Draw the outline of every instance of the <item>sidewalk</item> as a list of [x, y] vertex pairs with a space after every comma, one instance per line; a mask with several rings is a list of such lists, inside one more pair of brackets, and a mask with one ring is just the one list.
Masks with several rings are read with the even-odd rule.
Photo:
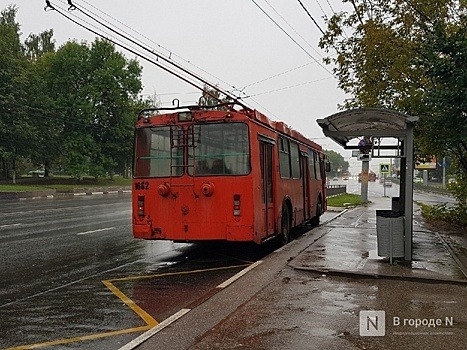
[[[200, 305], [185, 310], [182, 317], [163, 328], [152, 330], [153, 335], [142, 343], [136, 342], [121, 349], [353, 349], [463, 349], [467, 338], [467, 286], [466, 267], [457, 265], [464, 261], [450, 255], [456, 250], [449, 248], [439, 234], [428, 229], [415, 207], [413, 261], [409, 263], [397, 263], [390, 265], [388, 259], [378, 257], [376, 251], [376, 209], [390, 209], [391, 198], [370, 198], [373, 202], [367, 207], [359, 207], [342, 212], [338, 217], [303, 235], [291, 243], [266, 257], [262, 263]], [[360, 311], [384, 310], [386, 323], [384, 336], [360, 336]]]

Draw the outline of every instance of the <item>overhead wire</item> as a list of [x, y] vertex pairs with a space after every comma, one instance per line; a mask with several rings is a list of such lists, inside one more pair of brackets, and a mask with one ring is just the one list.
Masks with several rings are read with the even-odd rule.
[[[199, 76], [195, 73], [190, 71], [171, 60], [172, 51], [165, 48], [146, 37], [151, 42], [169, 52], [169, 58], [164, 57], [163, 54], [157, 52], [153, 49], [149, 49], [145, 46], [137, 41], [135, 37], [125, 32], [124, 34], [101, 21], [109, 22], [93, 12], [88, 10], [94, 17], [75, 5], [71, 0], [66, 0], [69, 6], [69, 11], [77, 10], [84, 15], [95, 21], [108, 30], [109, 30], [147, 52], [156, 56], [156, 60], [150, 59], [143, 54], [138, 49], [122, 43], [114, 35], [107, 33], [104, 35], [98, 31], [97, 27], [86, 21], [80, 17], [76, 16], [77, 20], [73, 19], [64, 12], [65, 10], [59, 7], [62, 11], [56, 9], [57, 5], [53, 6], [49, 0], [46, 0], [47, 8], [55, 10], [61, 15], [79, 26], [92, 33], [107, 40], [150, 63], [155, 65], [201, 91], [205, 91], [204, 87], [199, 86], [199, 84], [195, 83], [191, 80], [193, 78], [204, 83], [208, 86], [218, 91], [222, 94], [243, 106], [245, 108], [249, 108], [238, 100], [247, 98], [259, 105], [252, 97], [266, 94], [308, 84], [316, 81], [298, 84], [291, 86], [272, 90], [263, 93], [252, 95], [248, 95], [243, 92], [245, 88], [287, 73], [316, 62], [325, 69], [314, 57], [307, 53], [314, 61], [304, 65], [300, 66], [248, 85], [240, 90], [231, 85], [224, 82], [226, 84], [237, 90], [244, 95], [243, 97], [233, 96], [228, 92], [211, 83]], [[159, 58], [165, 62], [179, 69], [182, 72], [175, 72], [170, 68], [165, 66], [158, 61]], [[112, 19], [144, 37], [144, 36], [124, 24], [111, 16], [108, 16]], [[79, 22], [79, 20], [97, 29], [94, 30]], [[179, 58], [191, 64], [190, 62], [185, 60], [180, 56], [175, 55]], [[279, 15], [277, 11], [268, 3], [275, 12]], [[96, 20], [95, 16], [103, 20], [102, 21]], [[93, 8], [97, 9], [95, 6], [91, 5]], [[83, 0], [87, 5], [89, 3]], [[252, 1], [258, 6], [254, 0]], [[276, 22], [271, 18], [272, 22]], [[108, 36], [113, 38], [111, 40]]]
[[320, 3], [319, 0], [315, 0], [317, 4], [324, 16], [324, 19], [327, 19], [327, 15]]
[[268, 77], [255, 82], [249, 84], [243, 87], [243, 89], [259, 84], [277, 77], [287, 74], [291, 72], [305, 67], [310, 65], [314, 63], [315, 62], [308, 62], [308, 63], [301, 65], [274, 75]]
[[202, 88], [179, 74], [172, 71], [168, 68], [160, 64], [160, 63], [149, 58], [136, 51], [135, 49], [129, 47], [118, 42], [114, 39], [109, 38], [109, 37], [102, 34], [72, 18], [64, 12], [63, 12], [61, 8], [56, 5], [55, 6], [50, 3], [50, 0], [46, 0], [50, 8], [56, 11], [61, 15], [72, 22], [86, 30], [98, 36], [107, 40], [112, 43], [149, 62], [157, 66], [167, 72], [173, 75], [196, 88], [202, 90]]
[[[165, 57], [161, 54], [153, 50], [138, 42], [125, 33], [122, 33], [103, 22], [97, 19], [85, 11], [80, 7], [73, 4], [71, 0], [67, 0], [71, 10], [77, 10], [89, 18], [98, 23], [105, 28], [116, 34], [120, 36], [126, 40], [137, 46], [167, 63], [173, 66], [194, 79], [199, 81], [206, 85], [212, 89], [217, 91], [233, 101], [238, 102], [238, 97], [231, 95], [229, 92], [225, 91], [212, 83], [201, 77], [195, 73], [190, 71], [179, 64], [170, 59]], [[208, 90], [206, 92], [204, 88], [200, 90], [203, 91], [212, 97], [219, 100], [216, 96], [212, 95]]]
[[[83, 2], [105, 15], [117, 23], [121, 25], [143, 38], [147, 40], [158, 47], [164, 50], [168, 53], [169, 58], [175, 57], [181, 60], [213, 78], [218, 81], [226, 85], [230, 85], [233, 90], [239, 90], [239, 89], [220, 78], [216, 76], [188, 60], [177, 54], [171, 50], [156, 42], [152, 39], [131, 27], [116, 18], [105, 12], [101, 10], [92, 4], [85, 0], [80, 0]], [[108, 21], [107, 21], [97, 14], [87, 9], [91, 13], [101, 19], [109, 23]], [[138, 39], [134, 36], [129, 34], [127, 35], [134, 39]]]
[[262, 95], [271, 93], [285, 90], [289, 89], [306, 85], [317, 82], [327, 80], [332, 79], [332, 77], [326, 77], [324, 78], [318, 79], [310, 81], [292, 85], [285, 87], [273, 89], [265, 92], [250, 95], [246, 97], [244, 98], [247, 98], [254, 97]]
[[334, 77], [335, 77], [333, 73], [326, 68], [322, 63], [312, 55], [296, 40], [275, 20], [254, 0], [251, 0], [260, 10], [263, 14], [267, 16], [270, 21], [272, 22], [293, 42], [308, 56], [322, 68], [327, 72]]
[[325, 34], [324, 32], [316, 21], [308, 10], [304, 5], [302, 1], [301, 0], [297, 0], [301, 6], [303, 10], [304, 10], [315, 25], [320, 31], [323, 35]]
[[321, 53], [308, 43], [306, 39], [299, 33], [298, 32], [275, 8], [275, 7], [272, 6], [268, 0], [264, 0], [273, 11], [290, 27], [294, 33], [302, 39], [307, 45], [310, 48], [317, 54], [321, 57]]
[[[86, 22], [82, 19], [76, 20], [72, 18], [61, 8], [58, 5], [52, 4], [50, 0], [46, 0], [46, 9], [48, 8], [56, 11], [61, 15], [77, 25], [99, 37], [103, 38], [137, 56], [148, 62], [157, 66], [163, 70], [203, 92], [215, 99], [220, 100], [217, 96], [212, 95], [211, 91], [207, 91], [204, 87], [193, 81], [193, 80], [201, 82], [222, 94], [244, 108], [248, 108], [245, 104], [240, 102], [238, 97], [234, 96], [223, 90], [192, 72], [189, 71], [176, 63], [149, 49], [134, 40], [130, 39], [125, 35], [96, 19], [79, 8], [69, 0], [67, 1], [70, 6], [68, 11], [78, 10], [83, 14], [95, 21], [105, 28], [129, 41], [135, 45], [156, 56], [156, 60], [149, 58], [137, 51], [138, 50], [109, 37], [108, 33], [105, 35], [91, 28], [80, 22], [81, 21]], [[179, 72], [160, 63], [159, 59], [177, 68]]]

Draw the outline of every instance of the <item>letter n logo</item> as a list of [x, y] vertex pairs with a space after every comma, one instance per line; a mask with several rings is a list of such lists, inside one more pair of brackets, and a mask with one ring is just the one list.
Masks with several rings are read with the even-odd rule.
[[360, 330], [360, 336], [385, 336], [385, 311], [379, 311], [363, 310], [359, 312]]

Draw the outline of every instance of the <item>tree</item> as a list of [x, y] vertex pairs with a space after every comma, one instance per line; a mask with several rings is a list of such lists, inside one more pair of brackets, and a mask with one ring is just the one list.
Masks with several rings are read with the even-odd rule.
[[3, 176], [8, 177], [11, 169], [13, 170], [12, 175], [14, 181], [17, 161], [24, 157], [27, 157], [32, 146], [30, 142], [32, 130], [28, 116], [24, 107], [26, 98], [26, 74], [28, 63], [24, 55], [20, 40], [19, 24], [16, 21], [17, 8], [12, 5], [2, 11], [0, 16], [0, 64], [0, 156], [2, 160], [3, 170]]
[[[327, 62], [333, 61], [337, 66], [334, 71], [339, 80], [339, 86], [352, 97], [345, 102], [344, 107], [379, 107], [395, 109], [405, 113], [421, 116], [421, 120], [416, 130], [417, 147], [425, 154], [445, 154], [445, 134], [439, 130], [457, 132], [458, 121], [465, 126], [465, 106], [459, 105], [465, 98], [465, 85], [459, 85], [465, 78], [466, 57], [465, 53], [465, 1], [445, 0], [413, 0], [409, 1], [397, 0], [345, 0], [353, 7], [353, 12], [336, 14], [328, 20], [328, 29], [319, 44], [328, 51], [336, 50], [338, 55], [333, 58], [327, 58]], [[442, 124], [436, 114], [447, 105], [452, 106], [453, 101], [457, 107], [456, 112], [444, 115]], [[440, 86], [449, 86], [451, 83], [458, 88], [450, 98], [439, 91]], [[450, 69], [450, 73], [441, 79], [440, 69]], [[445, 104], [439, 102], [444, 98]], [[456, 55], [454, 50], [460, 50]], [[449, 68], [445, 65], [449, 62]]]
[[[326, 59], [327, 62], [334, 62], [336, 66], [334, 72], [339, 80], [339, 86], [353, 97], [346, 101], [343, 107], [376, 107], [391, 108], [420, 118], [415, 130], [416, 151], [425, 155], [450, 155], [459, 168], [459, 179], [465, 179], [467, 172], [467, 108], [466, 104], [467, 88], [467, 46], [466, 29], [467, 3], [463, 0], [343, 0], [351, 5], [352, 11], [335, 14], [329, 19], [327, 29], [320, 42], [320, 46], [329, 52], [336, 51], [337, 55]], [[467, 193], [463, 193], [463, 201], [467, 197]], [[467, 184], [459, 187], [467, 188]]]
[[24, 46], [26, 55], [30, 60], [34, 61], [46, 53], [55, 51], [55, 41], [53, 38], [53, 29], [49, 29], [40, 33], [39, 35], [33, 34], [31, 33], [25, 41]]
[[94, 112], [93, 121], [93, 137], [99, 145], [101, 152], [100, 158], [103, 172], [112, 174], [115, 168], [123, 170], [131, 163], [131, 158], [133, 142], [133, 130], [137, 106], [137, 95], [142, 89], [141, 78], [141, 68], [136, 60], [128, 60], [120, 53], [116, 51], [114, 45], [104, 40], [96, 40], [92, 45], [90, 51], [90, 69], [92, 73], [90, 84], [89, 98], [92, 103]]
[[128, 60], [108, 41], [96, 39], [90, 47], [85, 43], [69, 42], [64, 45], [52, 56], [47, 58], [49, 61], [45, 79], [48, 85], [47, 90], [55, 104], [54, 117], [60, 139], [62, 156], [65, 166], [73, 170], [73, 174], [80, 179], [85, 174], [90, 174], [97, 178], [114, 172], [115, 167], [128, 165], [131, 154], [133, 138], [133, 126], [137, 96], [141, 89], [141, 66], [134, 60]]
[[331, 177], [342, 175], [342, 173], [347, 172], [349, 168], [349, 163], [344, 159], [342, 155], [334, 151], [330, 150], [324, 150], [324, 152], [331, 165], [331, 172], [329, 173]]

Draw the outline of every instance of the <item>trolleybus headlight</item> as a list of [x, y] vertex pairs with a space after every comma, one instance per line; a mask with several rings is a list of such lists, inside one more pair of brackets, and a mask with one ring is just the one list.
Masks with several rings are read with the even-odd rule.
[[159, 195], [163, 197], [167, 197], [170, 193], [171, 192], [170, 185], [168, 183], [164, 183], [160, 185], [159, 184], [158, 191]]
[[178, 118], [179, 122], [191, 121], [192, 119], [192, 113], [190, 112], [181, 112], [178, 114]]
[[234, 207], [233, 214], [235, 216], [240, 216], [241, 211], [240, 210], [240, 194], [234, 194], [233, 199], [233, 209]]
[[203, 182], [201, 190], [203, 194], [204, 195], [208, 197], [212, 196], [213, 193], [215, 188], [213, 183], [211, 182]]
[[138, 195], [138, 203], [137, 201], [138, 207], [138, 216], [144, 216], [144, 195]]

